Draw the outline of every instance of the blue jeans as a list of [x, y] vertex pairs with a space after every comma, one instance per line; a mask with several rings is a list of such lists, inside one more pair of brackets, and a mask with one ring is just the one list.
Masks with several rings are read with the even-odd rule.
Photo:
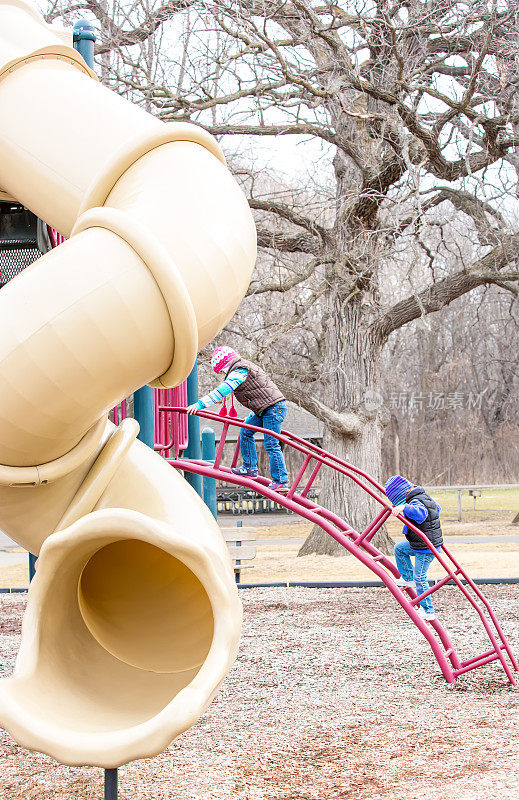
[[[430, 588], [427, 578], [427, 573], [430, 565], [434, 559], [433, 551], [429, 550], [413, 550], [407, 539], [397, 543], [394, 548], [396, 564], [401, 576], [406, 580], [414, 580], [416, 584], [416, 589], [418, 596]], [[419, 603], [426, 613], [434, 613], [434, 608], [430, 594]], [[411, 560], [411, 556], [415, 557], [414, 568]], [[439, 552], [442, 547], [437, 547], [435, 551]]]
[[[279, 433], [281, 432], [281, 427], [287, 413], [287, 409], [285, 401], [280, 401], [264, 411], [261, 417], [251, 413], [245, 420], [249, 424]], [[287, 482], [288, 475], [279, 440], [264, 433], [264, 446], [268, 455], [272, 480], [281, 483]], [[240, 448], [244, 466], [248, 469], [257, 469], [257, 453], [254, 438], [255, 432], [242, 427], [240, 434]]]

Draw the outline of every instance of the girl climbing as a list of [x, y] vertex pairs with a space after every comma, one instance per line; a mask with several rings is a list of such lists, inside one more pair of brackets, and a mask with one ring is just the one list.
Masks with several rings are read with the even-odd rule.
[[[240, 403], [251, 411], [245, 422], [251, 425], [265, 429], [264, 444], [269, 460], [272, 481], [269, 486], [271, 490], [282, 492], [289, 491], [288, 476], [284, 459], [279, 440], [267, 434], [267, 429], [279, 433], [287, 412], [286, 402], [284, 396], [269, 375], [257, 365], [243, 358], [230, 347], [217, 347], [213, 353], [211, 360], [211, 365], [215, 373], [222, 376], [223, 380], [218, 387], [187, 408], [188, 413], [194, 413], [219, 402], [232, 393]], [[240, 448], [244, 465], [232, 469], [235, 474], [252, 477], [258, 477], [257, 454], [253, 431], [244, 428], [240, 429]]]

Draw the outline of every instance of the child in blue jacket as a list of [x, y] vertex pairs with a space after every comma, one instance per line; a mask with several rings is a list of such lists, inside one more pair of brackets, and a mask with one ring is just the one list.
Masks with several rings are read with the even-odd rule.
[[[443, 543], [443, 537], [439, 515], [441, 508], [425, 491], [422, 487], [414, 485], [402, 476], [398, 475], [390, 477], [385, 485], [387, 498], [395, 505], [391, 512], [396, 516], [400, 513], [414, 524], [425, 536], [430, 541], [430, 546], [416, 533], [405, 526], [402, 531], [407, 540], [396, 544], [394, 550], [396, 563], [401, 576], [396, 582], [398, 586], [415, 588], [418, 596], [429, 589], [427, 574], [430, 565], [434, 559], [433, 549], [439, 552]], [[436, 617], [430, 594], [420, 602], [418, 612], [423, 619], [431, 621]], [[411, 556], [415, 558], [413, 567]]]

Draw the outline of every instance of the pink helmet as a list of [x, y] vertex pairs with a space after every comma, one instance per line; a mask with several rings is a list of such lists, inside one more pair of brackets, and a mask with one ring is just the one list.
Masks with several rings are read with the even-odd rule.
[[215, 373], [219, 373], [225, 369], [231, 361], [238, 357], [238, 355], [232, 348], [224, 346], [215, 348], [211, 358], [211, 366]]

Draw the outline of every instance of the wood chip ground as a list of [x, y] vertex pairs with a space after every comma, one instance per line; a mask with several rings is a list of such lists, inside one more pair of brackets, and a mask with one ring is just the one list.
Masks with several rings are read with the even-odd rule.
[[[384, 589], [300, 589], [260, 589], [241, 591], [246, 615], [239, 659], [215, 701], [197, 725], [156, 758], [127, 765], [120, 770], [120, 800], [397, 800], [519, 800], [519, 693], [509, 688], [503, 671], [495, 664], [461, 677], [453, 690], [448, 688], [425, 641]], [[48, 757], [20, 749], [5, 732], [0, 732], [0, 799], [5, 800], [98, 800], [103, 797], [101, 769], [61, 767]], [[489, 648], [475, 612], [462, 603], [454, 589], [443, 589], [436, 604], [464, 659]], [[25, 597], [14, 595], [0, 599], [0, 650], [2, 674], [11, 673], [17, 651]], [[489, 586], [484, 589], [497, 611], [513, 646], [519, 652], [519, 586]]]

